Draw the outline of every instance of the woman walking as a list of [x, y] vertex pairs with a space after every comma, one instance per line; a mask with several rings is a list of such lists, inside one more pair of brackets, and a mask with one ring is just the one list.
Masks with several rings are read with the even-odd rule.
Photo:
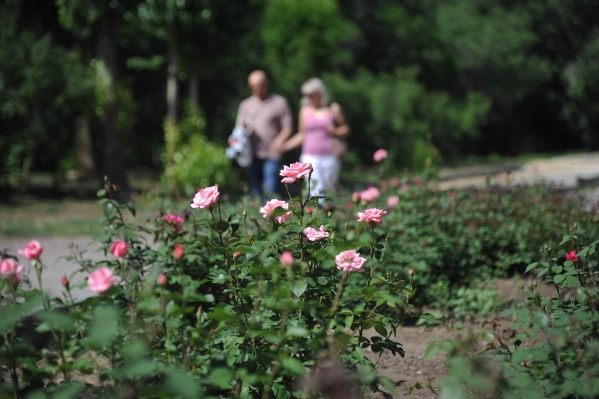
[[[312, 78], [302, 85], [302, 105], [299, 116], [298, 133], [282, 144], [281, 151], [285, 152], [302, 145], [301, 162], [312, 164], [313, 170], [311, 180], [310, 195], [324, 196], [325, 190], [335, 190], [339, 178], [341, 161], [338, 157], [336, 146], [341, 143], [336, 139], [347, 136], [350, 130], [345, 120], [340, 105], [336, 103], [328, 104], [328, 94], [324, 84], [319, 78]], [[321, 198], [320, 203], [325, 203]]]

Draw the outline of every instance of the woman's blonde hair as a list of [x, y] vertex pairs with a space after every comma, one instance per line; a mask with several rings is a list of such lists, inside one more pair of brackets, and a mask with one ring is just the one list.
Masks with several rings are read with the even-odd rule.
[[319, 93], [321, 97], [321, 105], [328, 106], [329, 103], [328, 92], [324, 84], [321, 79], [317, 78], [311, 78], [304, 83], [301, 88], [301, 92], [303, 96], [301, 102], [302, 107], [309, 104], [308, 95], [314, 93]]

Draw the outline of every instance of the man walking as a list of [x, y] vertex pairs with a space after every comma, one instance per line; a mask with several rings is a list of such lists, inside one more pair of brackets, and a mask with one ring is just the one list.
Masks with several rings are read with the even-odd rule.
[[249, 169], [253, 196], [261, 196], [264, 200], [267, 194], [276, 193], [279, 180], [280, 162], [281, 153], [280, 152], [281, 144], [289, 138], [292, 132], [292, 114], [286, 99], [279, 95], [270, 92], [268, 77], [264, 71], [256, 70], [251, 73], [248, 78], [248, 84], [252, 91], [252, 96], [242, 101], [238, 110], [237, 125], [243, 127], [250, 140], [253, 152], [253, 160]]

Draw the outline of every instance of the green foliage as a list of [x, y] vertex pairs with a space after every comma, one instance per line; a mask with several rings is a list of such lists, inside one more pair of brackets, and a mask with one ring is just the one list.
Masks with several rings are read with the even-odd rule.
[[[63, 299], [45, 297], [41, 292], [43, 266], [34, 260], [40, 289], [29, 289], [26, 281], [14, 285], [11, 278], [0, 278], [0, 311], [0, 332], [4, 338], [0, 343], [0, 364], [15, 378], [0, 382], [2, 390], [18, 392], [37, 381], [44, 381], [45, 387], [30, 387], [29, 394], [40, 394], [58, 389], [72, 390], [66, 397], [74, 397], [84, 390], [89, 394], [120, 397], [132, 389], [145, 397], [271, 397], [290, 398], [290, 393], [305, 394], [297, 384], [298, 379], [317, 368], [324, 373], [331, 365], [344, 368], [359, 376], [365, 388], [376, 390], [382, 381], [373, 372], [373, 363], [365, 357], [364, 350], [404, 356], [402, 345], [392, 339], [414, 293], [412, 281], [395, 272], [374, 279], [374, 272], [387, 262], [385, 251], [388, 241], [373, 226], [353, 239], [345, 238], [329, 218], [306, 213], [306, 205], [317, 207], [316, 200], [298, 198], [290, 204], [291, 219], [281, 224], [269, 218], [253, 223], [246, 211], [225, 215], [218, 202], [208, 209], [198, 209], [180, 221], [169, 223], [162, 212], [146, 226], [125, 224], [123, 213], [136, 210], [131, 203], [119, 203], [113, 199], [114, 187], [108, 182], [98, 193], [104, 216], [100, 221], [107, 229], [97, 238], [106, 254], [115, 240], [124, 240], [129, 244], [128, 253], [120, 258], [111, 257], [92, 264], [80, 254], [72, 258], [81, 265], [80, 273], [89, 273], [100, 266], [107, 267], [120, 277], [117, 283], [104, 292], [79, 302], [73, 301], [68, 284]], [[335, 256], [346, 249], [356, 249], [368, 258], [364, 273], [342, 272], [335, 267]], [[303, 228], [324, 226], [331, 236], [315, 242], [304, 240]], [[21, 333], [23, 324], [47, 335], [47, 340], [36, 347]], [[97, 376], [103, 384], [81, 386], [77, 374]], [[288, 250], [294, 258], [293, 264], [282, 265], [281, 254]], [[361, 389], [347, 380], [348, 395], [357, 396]], [[184, 255], [178, 258], [173, 251], [176, 244], [184, 248]], [[160, 273], [166, 277], [164, 284], [157, 282]], [[365, 336], [368, 329], [374, 329], [377, 334]]]
[[227, 185], [230, 174], [231, 161], [226, 157], [224, 148], [217, 144], [209, 141], [205, 135], [205, 120], [200, 110], [192, 104], [187, 104], [185, 118], [178, 124], [166, 117], [164, 124], [166, 141], [166, 149], [163, 155], [164, 173], [161, 181], [169, 190], [171, 194], [179, 195], [181, 194], [190, 195], [200, 187], [210, 186], [215, 182], [221, 185]]
[[[533, 289], [528, 298], [518, 305], [483, 323], [481, 329], [461, 341], [435, 342], [429, 349], [435, 346], [449, 353], [449, 372], [442, 385], [442, 390], [456, 398], [477, 397], [490, 394], [499, 397], [522, 398], [593, 398], [599, 394], [599, 325], [596, 263], [597, 259], [596, 246], [599, 241], [590, 242], [579, 234], [575, 226], [563, 238], [556, 253], [552, 254], [550, 246], [544, 246], [541, 261], [530, 264], [526, 271], [538, 270], [537, 276], [555, 287], [553, 295], [545, 296]], [[485, 349], [474, 356], [470, 353], [474, 350], [478, 351], [477, 341], [485, 345]], [[572, 252], [577, 255], [575, 260], [564, 260], [564, 254]]]

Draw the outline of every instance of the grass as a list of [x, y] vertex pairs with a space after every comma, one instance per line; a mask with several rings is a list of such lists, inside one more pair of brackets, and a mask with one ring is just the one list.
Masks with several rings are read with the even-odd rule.
[[[101, 207], [94, 201], [68, 200], [45, 200], [41, 201], [29, 201], [8, 205], [4, 204], [0, 205], [0, 237], [42, 237], [59, 236], [70, 237], [95, 235], [102, 231], [102, 225], [97, 221], [102, 215]], [[150, 207], [137, 204], [138, 214], [134, 220], [130, 216], [127, 220], [133, 220], [141, 224], [151, 213]]]

